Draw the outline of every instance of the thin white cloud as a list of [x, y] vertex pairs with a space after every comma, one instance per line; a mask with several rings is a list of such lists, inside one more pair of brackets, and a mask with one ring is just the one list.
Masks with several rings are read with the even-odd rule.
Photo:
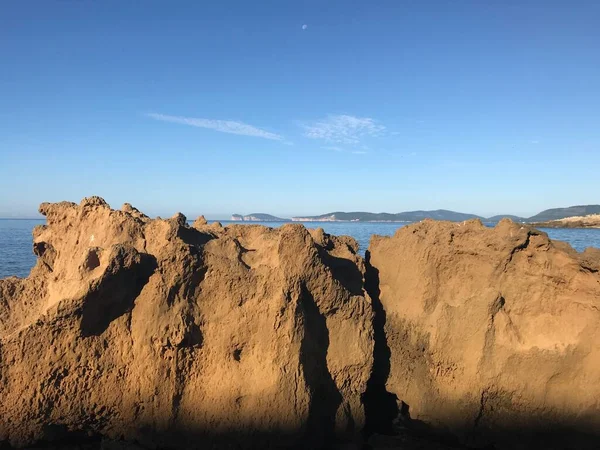
[[225, 133], [257, 137], [271, 140], [284, 141], [284, 137], [280, 135], [273, 133], [267, 131], [242, 122], [226, 120], [219, 120], [200, 118], [195, 118], [167, 115], [154, 113], [150, 113], [145, 115], [156, 120], [182, 124], [202, 128], [206, 128]]
[[346, 144], [358, 144], [362, 138], [368, 136], [373, 137], [378, 136], [385, 130], [385, 126], [379, 124], [372, 118], [349, 116], [351, 115], [331, 115], [324, 119], [310, 124], [304, 124], [305, 136], [314, 139], [320, 139], [328, 142]]
[[539, 141], [537, 140], [533, 140], [529, 142], [532, 144], [539, 144]]
[[[341, 153], [361, 155], [362, 154], [366, 154], [369, 152], [362, 150], [349, 150], [336, 146], [322, 146], [321, 148], [325, 150], [329, 150]], [[363, 146], [362, 148], [368, 148], [364, 146]]]

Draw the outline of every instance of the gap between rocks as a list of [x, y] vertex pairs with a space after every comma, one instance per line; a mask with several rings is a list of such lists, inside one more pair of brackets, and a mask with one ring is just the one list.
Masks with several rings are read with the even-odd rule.
[[398, 409], [398, 399], [396, 394], [386, 391], [386, 383], [391, 369], [391, 352], [387, 342], [387, 338], [385, 330], [386, 313], [380, 300], [379, 271], [370, 264], [370, 253], [367, 249], [365, 256], [366, 271], [365, 276], [365, 289], [372, 301], [374, 316], [373, 320], [374, 336], [374, 355], [373, 370], [367, 385], [367, 389], [361, 399], [364, 405], [366, 422], [364, 433], [365, 439], [375, 433], [386, 434], [394, 434], [394, 422], [400, 413], [408, 414], [408, 406], [403, 412]]

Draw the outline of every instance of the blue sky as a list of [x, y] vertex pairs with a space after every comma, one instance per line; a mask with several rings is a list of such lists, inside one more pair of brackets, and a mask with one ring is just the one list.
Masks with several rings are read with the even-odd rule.
[[46, 0], [0, 2], [0, 217], [33, 217], [42, 201], [78, 200], [87, 195], [102, 195], [114, 208], [126, 201], [150, 214], [170, 215], [179, 210], [190, 217], [202, 213], [212, 218], [226, 218], [233, 213], [267, 212], [283, 216], [319, 214], [336, 210], [385, 212], [443, 208], [486, 215], [505, 213], [530, 215], [550, 207], [600, 202], [600, 1], [304, 1], [218, 2], [176, 1]]

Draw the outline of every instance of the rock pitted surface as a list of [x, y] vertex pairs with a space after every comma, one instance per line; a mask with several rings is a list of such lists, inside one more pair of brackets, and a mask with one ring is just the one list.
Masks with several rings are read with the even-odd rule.
[[288, 447], [319, 448], [329, 445], [333, 438], [353, 440], [363, 427], [365, 416], [361, 402], [373, 365], [372, 302], [363, 289], [364, 264], [354, 239], [327, 235], [321, 230], [306, 230], [301, 224], [278, 227], [209, 225], [202, 217], [190, 227], [181, 213], [169, 219], [150, 219], [127, 203], [120, 211], [111, 209], [101, 198], [94, 197], [75, 203], [42, 204], [39, 211], [47, 217], [47, 224], [34, 229], [34, 249], [39, 261], [27, 279], [0, 279], [0, 440], [20, 447], [41, 441], [59, 441], [70, 436], [101, 436], [154, 448], [193, 447]]
[[414, 423], [430, 430], [447, 430], [475, 447], [492, 443], [498, 448], [600, 448], [600, 250], [590, 249], [580, 255], [566, 244], [550, 241], [545, 233], [504, 220], [492, 230], [476, 220], [458, 223], [426, 221], [399, 229], [393, 237], [373, 237], [367, 256], [375, 288], [370, 291], [375, 304], [381, 303], [385, 324], [385, 345], [390, 358], [386, 389], [395, 394]]

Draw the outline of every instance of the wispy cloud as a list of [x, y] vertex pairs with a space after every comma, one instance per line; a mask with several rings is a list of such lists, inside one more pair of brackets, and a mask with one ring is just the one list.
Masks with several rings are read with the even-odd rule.
[[539, 140], [531, 140], [530, 143], [533, 144], [539, 144]]
[[[341, 153], [361, 154], [366, 154], [369, 152], [362, 150], [349, 150], [336, 146], [323, 146], [322, 149], [329, 150]], [[368, 148], [366, 147], [362, 146], [364, 147], [362, 148]]]
[[324, 140], [328, 142], [346, 144], [358, 144], [363, 137], [369, 136], [373, 137], [378, 136], [385, 130], [385, 126], [378, 123], [373, 118], [363, 117], [358, 117], [347, 115], [331, 115], [324, 119], [308, 124], [303, 125], [305, 131], [304, 135], [309, 138]]
[[284, 141], [284, 137], [280, 135], [264, 130], [242, 122], [226, 120], [219, 120], [200, 118], [195, 118], [167, 115], [154, 113], [150, 113], [145, 115], [156, 120], [182, 124], [202, 128], [206, 128], [225, 133], [257, 137], [271, 140]]

